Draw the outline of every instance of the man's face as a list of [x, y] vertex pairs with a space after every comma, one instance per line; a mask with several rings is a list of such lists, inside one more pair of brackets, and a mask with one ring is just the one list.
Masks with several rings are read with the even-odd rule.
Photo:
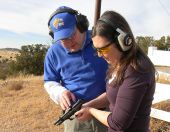
[[81, 35], [81, 34], [77, 28], [76, 28], [72, 35], [71, 36], [71, 37], [64, 39], [60, 40], [62, 45], [71, 52], [75, 52], [79, 51], [82, 47], [83, 41]]

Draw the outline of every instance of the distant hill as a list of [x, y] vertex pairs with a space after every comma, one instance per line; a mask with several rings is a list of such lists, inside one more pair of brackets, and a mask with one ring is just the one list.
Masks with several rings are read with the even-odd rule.
[[0, 60], [6, 59], [10, 59], [15, 60], [16, 55], [20, 53], [19, 52], [20, 50], [16, 48], [1, 48], [0, 51]]
[[0, 48], [0, 51], [18, 51], [16, 52], [20, 51], [20, 49], [14, 48]]

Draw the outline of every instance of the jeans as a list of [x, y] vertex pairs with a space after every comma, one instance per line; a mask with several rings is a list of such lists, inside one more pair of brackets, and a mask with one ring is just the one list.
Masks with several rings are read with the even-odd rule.
[[73, 120], [66, 120], [64, 123], [64, 132], [105, 132], [107, 131], [107, 127], [98, 121], [97, 119], [93, 118], [90, 120], [82, 122], [78, 121], [75, 117]]

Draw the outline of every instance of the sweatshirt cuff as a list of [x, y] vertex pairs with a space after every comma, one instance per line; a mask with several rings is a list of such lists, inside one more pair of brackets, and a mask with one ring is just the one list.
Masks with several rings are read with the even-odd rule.
[[59, 104], [59, 99], [63, 91], [67, 90], [65, 87], [61, 86], [61, 84], [57, 82], [53, 81], [49, 81], [44, 83], [44, 87], [47, 92], [52, 100], [56, 103]]

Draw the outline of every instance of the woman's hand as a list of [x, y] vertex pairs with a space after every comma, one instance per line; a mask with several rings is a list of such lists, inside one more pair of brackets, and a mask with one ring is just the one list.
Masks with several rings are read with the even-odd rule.
[[91, 107], [83, 107], [83, 108], [76, 112], [75, 114], [76, 118], [80, 121], [84, 121], [89, 120], [92, 118], [92, 114], [91, 116], [90, 111]]

